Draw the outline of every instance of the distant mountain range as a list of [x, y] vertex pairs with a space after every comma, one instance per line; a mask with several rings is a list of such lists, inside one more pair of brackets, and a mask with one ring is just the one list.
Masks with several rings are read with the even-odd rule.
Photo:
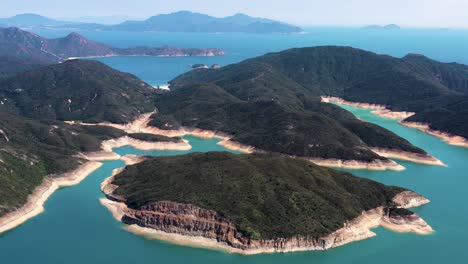
[[127, 55], [150, 56], [214, 56], [226, 54], [223, 50], [214, 48], [181, 48], [164, 46], [162, 47], [143, 47], [116, 48], [108, 45], [92, 41], [76, 33], [71, 33], [65, 37], [54, 39], [47, 39], [33, 33], [22, 30], [16, 27], [0, 28], [0, 55], [6, 55], [34, 59], [40, 61], [60, 61], [77, 57], [91, 57], [112, 56]]
[[230, 32], [257, 33], [263, 34], [274, 33], [297, 33], [302, 32], [302, 28], [277, 21], [263, 18], [250, 17], [244, 14], [237, 14], [227, 17], [219, 18], [203, 14], [186, 11], [182, 11], [173, 13], [157, 15], [141, 21], [126, 21], [122, 23], [114, 25], [106, 25], [94, 23], [82, 23], [61, 21], [52, 19], [35, 14], [25, 14], [17, 15], [13, 17], [0, 19], [0, 25], [22, 27], [41, 27], [64, 28], [69, 28], [91, 30], [113, 30], [136, 31], [153, 31], [176, 32], [192, 32], [207, 33]]
[[395, 24], [389, 24], [387, 25], [370, 25], [365, 27], [365, 29], [382, 30], [396, 30], [401, 29], [401, 27]]

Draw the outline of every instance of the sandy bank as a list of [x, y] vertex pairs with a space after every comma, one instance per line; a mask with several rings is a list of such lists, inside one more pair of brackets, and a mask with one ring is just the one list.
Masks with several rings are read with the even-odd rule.
[[[222, 250], [232, 253], [236, 253], [248, 255], [252, 254], [320, 250], [325, 250], [372, 237], [377, 235], [370, 229], [380, 226], [396, 232], [410, 232], [418, 234], [428, 234], [433, 232], [432, 228], [421, 218], [416, 214], [409, 216], [390, 216], [385, 214], [383, 206], [367, 211], [365, 211], [358, 217], [344, 224], [343, 227], [326, 236], [316, 239], [297, 237], [287, 239], [263, 240], [249, 240], [244, 248], [238, 247], [234, 247], [224, 241], [210, 237], [203, 236], [191, 230], [179, 230], [180, 226], [172, 227], [163, 226], [161, 230], [141, 226], [134, 224], [125, 226], [126, 230], [135, 234], [144, 236], [149, 239], [158, 239], [181, 245]], [[119, 198], [111, 200], [103, 197], [100, 201], [112, 214], [116, 220], [120, 221], [126, 216], [144, 213], [127, 207], [125, 203], [119, 202]], [[429, 202], [425, 198], [410, 191], [406, 191], [401, 193], [395, 197], [394, 202], [403, 207], [409, 207], [415, 205], [421, 205]], [[111, 194], [117, 186], [112, 184], [112, 176], [102, 183], [102, 190], [107, 194]], [[180, 216], [184, 225], [189, 225], [188, 221], [192, 221], [202, 222], [207, 220], [194, 215], [184, 215]], [[220, 225], [226, 225], [230, 226], [230, 223], [220, 223]], [[173, 232], [167, 232], [162, 229], [167, 228]], [[403, 205], [398, 203], [403, 201]], [[172, 214], [171, 217], [177, 217]]]
[[125, 162], [126, 165], [133, 165], [144, 161], [145, 159], [146, 161], [146, 157], [142, 156], [132, 155], [126, 155], [121, 157], [121, 160]]
[[436, 158], [428, 154], [421, 154], [395, 150], [379, 148], [371, 148], [372, 151], [379, 155], [383, 157], [390, 158], [418, 163], [422, 164], [431, 165], [442, 166], [446, 166], [443, 162]]
[[112, 139], [104, 141], [101, 146], [103, 150], [108, 152], [112, 152], [112, 149], [121, 147], [126, 146], [131, 146], [138, 149], [143, 150], [178, 150], [183, 151], [192, 149], [188, 141], [183, 139], [179, 141], [175, 142], [154, 142], [144, 141], [132, 138], [128, 136], [124, 136], [116, 139]]
[[[142, 115], [134, 121], [128, 124], [98, 123], [99, 124], [78, 123], [82, 125], [96, 125], [109, 126], [123, 130], [129, 133], [145, 133], [170, 137], [179, 137], [189, 135], [201, 138], [216, 138], [222, 140], [216, 144], [231, 150], [243, 153], [266, 152], [257, 148], [234, 141], [232, 136], [225, 133], [196, 128], [182, 127], [178, 129], [168, 130], [152, 127], [148, 125], [154, 112], [150, 112]], [[304, 158], [322, 166], [339, 168], [354, 169], [381, 170], [393, 170], [400, 171], [406, 169], [394, 161], [390, 160], [374, 160], [369, 162], [354, 160], [324, 159], [319, 158]], [[173, 143], [168, 144], [158, 143], [149, 144], [143, 141], [135, 140], [128, 137], [125, 137], [114, 140], [110, 140], [103, 143], [103, 149], [109, 152], [114, 148], [126, 145], [130, 145], [136, 148], [146, 150], [152, 149], [161, 150], [167, 150], [171, 149], [178, 150], [187, 150], [190, 146], [188, 142], [175, 144]], [[420, 156], [410, 153], [397, 153], [397, 151], [387, 150], [384, 151], [380, 149], [381, 156], [388, 158], [395, 158], [419, 163], [437, 165], [443, 165], [443, 163], [431, 156]], [[373, 104], [368, 107], [378, 107]], [[102, 153], [94, 154], [99, 157]], [[78, 122], [68, 122], [72, 124]]]
[[49, 176], [45, 178], [42, 184], [38, 186], [28, 198], [27, 203], [20, 208], [0, 218], [0, 233], [1, 233], [14, 228], [20, 225], [29, 219], [36, 216], [44, 211], [44, 205], [47, 200], [54, 192], [60, 188], [78, 184], [89, 175], [100, 167], [102, 163], [90, 161], [70, 172], [54, 177]]
[[401, 121], [400, 124], [408, 127], [415, 128], [423, 132], [427, 133], [436, 137], [446, 142], [451, 145], [464, 147], [468, 147], [468, 139], [467, 139], [463, 137], [444, 132], [431, 129], [429, 125], [424, 123], [417, 122]]
[[306, 159], [318, 165], [328, 167], [342, 168], [351, 169], [355, 169], [359, 170], [363, 169], [368, 170], [392, 170], [399, 171], [406, 170], [403, 166], [391, 160], [375, 160], [367, 162], [364, 161], [350, 160], [330, 159], [312, 158], [308, 158]]
[[407, 118], [415, 114], [414, 112], [398, 111], [393, 111], [389, 109], [384, 105], [364, 103], [355, 102], [347, 101], [343, 99], [338, 97], [322, 96], [320, 101], [327, 103], [333, 103], [346, 105], [360, 108], [369, 109], [373, 110], [372, 113], [385, 118], [402, 120]]

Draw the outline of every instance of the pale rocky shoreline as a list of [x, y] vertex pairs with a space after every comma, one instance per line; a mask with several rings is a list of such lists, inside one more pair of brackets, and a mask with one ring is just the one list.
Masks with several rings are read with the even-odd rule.
[[[112, 176], [106, 179], [101, 185], [101, 189], [108, 198], [100, 198], [100, 203], [109, 210], [117, 221], [123, 221], [124, 217], [131, 219], [141, 217], [148, 220], [153, 215], [159, 219], [168, 219], [163, 226], [153, 226], [149, 227], [137, 222], [126, 225], [125, 230], [147, 238], [167, 241], [175, 244], [220, 250], [246, 255], [268, 253], [275, 253], [317, 250], [326, 250], [357, 241], [377, 236], [371, 229], [380, 226], [396, 232], [410, 232], [418, 234], [429, 234], [434, 231], [425, 221], [416, 214], [408, 216], [391, 217], [385, 214], [383, 206], [368, 211], [364, 211], [360, 216], [348, 222], [341, 228], [326, 236], [314, 239], [301, 237], [285, 238], [270, 240], [252, 240], [245, 238], [239, 238], [235, 224], [221, 217], [214, 211], [201, 208], [188, 204], [183, 204], [166, 201], [157, 202], [146, 206], [144, 211], [136, 210], [127, 207], [122, 198], [114, 196], [113, 192], [118, 186], [112, 184], [113, 178], [122, 170], [115, 170]], [[427, 199], [411, 191], [405, 191], [393, 197], [393, 202], [401, 208], [408, 208], [420, 206], [429, 203]], [[184, 226], [192, 225], [204, 227], [203, 232], [195, 228], [184, 229]], [[223, 230], [220, 237], [215, 230]], [[214, 229], [206, 230], [207, 226]], [[184, 224], [174, 224], [180, 221]], [[175, 212], [181, 212], [179, 216]], [[148, 221], [154, 224], [154, 221]]]
[[382, 117], [387, 118], [399, 120], [400, 124], [408, 127], [415, 128], [421, 131], [436, 137], [446, 142], [451, 145], [464, 147], [468, 147], [468, 139], [461, 136], [455, 135], [445, 132], [431, 129], [430, 124], [418, 122], [404, 121], [403, 120], [410, 117], [416, 113], [412, 112], [398, 112], [392, 111], [388, 109], [383, 105], [363, 103], [353, 102], [347, 101], [341, 98], [335, 97], [326, 96], [322, 96], [320, 101], [327, 103], [334, 103], [346, 105], [360, 108], [369, 109], [373, 109], [372, 113]]
[[431, 135], [436, 137], [446, 142], [451, 145], [463, 147], [468, 147], [468, 139], [467, 139], [463, 137], [444, 132], [431, 129], [429, 124], [422, 123], [418, 122], [400, 121], [400, 124], [409, 127], [414, 128]]
[[380, 156], [388, 158], [391, 158], [401, 160], [408, 161], [421, 164], [441, 166], [446, 166], [443, 162], [436, 158], [430, 155], [426, 154], [427, 155], [395, 150], [379, 148], [371, 148], [371, 150]]
[[341, 98], [337, 97], [326, 96], [322, 96], [321, 101], [325, 103], [333, 103], [346, 105], [360, 108], [369, 109], [373, 110], [372, 113], [385, 118], [402, 120], [407, 118], [415, 114], [414, 112], [398, 111], [394, 111], [387, 109], [385, 105], [363, 103], [347, 101]]
[[[114, 127], [125, 131], [128, 133], [145, 133], [170, 137], [181, 137], [187, 135], [191, 135], [202, 138], [217, 138], [222, 140], [217, 144], [234, 151], [248, 154], [256, 152], [265, 153], [266, 151], [260, 150], [252, 146], [249, 146], [232, 140], [233, 137], [224, 133], [196, 128], [189, 128], [185, 127], [175, 130], [169, 130], [148, 126], [152, 115], [156, 113], [154, 112], [143, 114], [133, 122], [125, 125], [105, 122], [96, 124], [78, 123], [82, 125], [100, 125]], [[383, 170], [391, 170], [400, 171], [406, 168], [392, 160], [375, 160], [368, 162], [353, 160], [325, 159], [316, 158], [303, 158], [318, 165], [328, 167], [352, 169]], [[381, 155], [387, 158], [397, 158], [402, 160], [431, 165], [439, 165], [443, 166], [443, 163], [437, 159], [429, 155], [425, 156], [419, 156], [413, 153], [399, 152], [396, 150], [386, 150], [381, 152], [388, 156]], [[68, 122], [72, 124], [77, 122]]]
[[368, 162], [353, 160], [328, 159], [314, 158], [305, 158], [308, 160], [318, 165], [326, 167], [343, 168], [347, 169], [364, 170], [375, 170], [379, 171], [388, 170], [400, 171], [405, 170], [405, 167], [399, 164], [392, 160], [375, 160]]
[[0, 233], [10, 230], [22, 224], [28, 220], [38, 215], [44, 211], [44, 204], [55, 191], [63, 187], [72, 186], [78, 184], [93, 172], [102, 166], [102, 163], [94, 161], [88, 161], [73, 171], [54, 177], [48, 176], [34, 191], [28, 198], [27, 203], [20, 208], [0, 218]]
[[[72, 186], [79, 183], [102, 165], [101, 161], [117, 160], [121, 159], [128, 165], [134, 164], [135, 162], [143, 160], [143, 157], [128, 155], [122, 157], [116, 153], [112, 152], [112, 149], [128, 145], [143, 150], [187, 150], [191, 149], [191, 145], [186, 140], [182, 140], [175, 142], [151, 142], [139, 140], [125, 136], [115, 139], [106, 140], [101, 143], [101, 151], [84, 153], [80, 153], [75, 157], [87, 160], [89, 161], [74, 170], [58, 176], [47, 176], [44, 180], [42, 184], [36, 187], [32, 194], [29, 195], [26, 204], [14, 211], [0, 218], [0, 233], [10, 230], [26, 222], [27, 220], [36, 216], [44, 211], [43, 205], [54, 192], [63, 187]], [[76, 122], [65, 122], [71, 124]], [[92, 124], [82, 124], [85, 125], [94, 125]]]

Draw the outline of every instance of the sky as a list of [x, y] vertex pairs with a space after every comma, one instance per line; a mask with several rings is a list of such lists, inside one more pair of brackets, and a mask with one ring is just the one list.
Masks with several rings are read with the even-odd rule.
[[6, 17], [22, 13], [35, 13], [55, 18], [68, 18], [102, 16], [118, 16], [122, 19], [127, 18], [144, 18], [162, 13], [168, 13], [183, 10], [188, 10], [216, 16], [228, 16], [239, 12], [254, 16], [270, 18], [300, 25], [332, 25], [347, 26], [396, 23], [403, 26], [420, 27], [445, 27], [468, 28], [468, 0], [195, 0], [58, 0], [0, 0], [0, 17]]

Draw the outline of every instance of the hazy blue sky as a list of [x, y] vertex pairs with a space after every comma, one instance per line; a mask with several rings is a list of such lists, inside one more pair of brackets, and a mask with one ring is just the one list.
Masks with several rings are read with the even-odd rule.
[[37, 13], [53, 17], [109, 16], [116, 15], [123, 15], [142, 18], [161, 13], [166, 13], [181, 10], [189, 10], [217, 16], [225, 16], [240, 12], [251, 15], [277, 19], [293, 23], [315, 25], [357, 25], [395, 23], [408, 26], [437, 27], [468, 27], [468, 0], [198, 0], [194, 1], [190, 0], [0, 0], [0, 16], [4, 17], [26, 12]]

